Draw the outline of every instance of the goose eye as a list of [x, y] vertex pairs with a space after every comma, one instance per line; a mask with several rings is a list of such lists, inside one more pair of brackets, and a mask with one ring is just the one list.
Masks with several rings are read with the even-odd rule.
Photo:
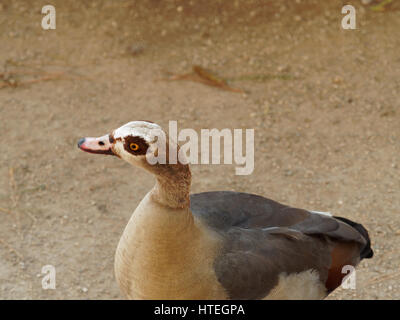
[[139, 149], [139, 145], [135, 143], [130, 143], [130, 145], [129, 146], [132, 151], [137, 151]]

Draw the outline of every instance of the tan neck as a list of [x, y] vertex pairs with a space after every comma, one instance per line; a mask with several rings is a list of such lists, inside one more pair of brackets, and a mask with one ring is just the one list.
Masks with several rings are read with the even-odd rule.
[[190, 201], [189, 197], [191, 180], [191, 173], [188, 165], [184, 165], [177, 163], [179, 164], [163, 166], [157, 170], [157, 180], [156, 184], [151, 192], [152, 199], [162, 205], [172, 208], [190, 208]]

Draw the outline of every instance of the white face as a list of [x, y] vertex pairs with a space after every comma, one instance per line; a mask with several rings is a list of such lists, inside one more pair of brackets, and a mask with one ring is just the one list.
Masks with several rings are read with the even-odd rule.
[[116, 155], [128, 162], [136, 165], [143, 166], [146, 159], [146, 152], [154, 152], [157, 147], [157, 141], [159, 142], [160, 137], [166, 137], [160, 126], [154, 123], [143, 121], [132, 121], [115, 130], [112, 134], [103, 136], [98, 138], [83, 138], [78, 143], [78, 147], [84, 151], [92, 153], [109, 154]]
[[[115, 140], [115, 142], [112, 148], [115, 154], [116, 154], [126, 161], [136, 165], [143, 164], [147, 152], [153, 152], [157, 147], [157, 141], [160, 136], [160, 133], [163, 133], [162, 128], [157, 124], [144, 121], [132, 121], [115, 130], [112, 135]], [[137, 146], [139, 149], [136, 150]]]

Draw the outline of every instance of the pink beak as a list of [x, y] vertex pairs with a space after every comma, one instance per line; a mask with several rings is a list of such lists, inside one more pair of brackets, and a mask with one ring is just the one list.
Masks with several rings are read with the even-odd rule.
[[109, 135], [105, 135], [97, 138], [93, 138], [89, 137], [83, 138], [78, 141], [78, 147], [82, 150], [91, 153], [114, 155], [115, 155], [111, 148], [112, 144], [110, 143], [110, 139]]

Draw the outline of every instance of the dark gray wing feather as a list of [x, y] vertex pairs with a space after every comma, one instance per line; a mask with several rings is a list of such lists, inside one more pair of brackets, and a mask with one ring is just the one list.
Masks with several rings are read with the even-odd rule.
[[[211, 227], [222, 230], [236, 226], [240, 226], [246, 228], [250, 228], [275, 226], [289, 226], [298, 221], [299, 222], [309, 215], [307, 211], [288, 207], [277, 202], [257, 195], [251, 194], [227, 191], [219, 191], [215, 192], [207, 192], [196, 194], [192, 194], [190, 198], [192, 212], [207, 223]], [[284, 213], [284, 215], [277, 215], [278, 211]]]
[[305, 210], [292, 208], [257, 195], [225, 191], [191, 194], [191, 211], [208, 226], [218, 232], [224, 240], [224, 246], [213, 264], [219, 281], [227, 291], [232, 299], [257, 299], [265, 297], [278, 282], [279, 274], [284, 273], [288, 274], [313, 269], [318, 271], [321, 281], [326, 281], [331, 263], [331, 252], [335, 241], [350, 241], [359, 243], [360, 247], [365, 246], [366, 240], [353, 228], [347, 224], [334, 218], [311, 213]]

